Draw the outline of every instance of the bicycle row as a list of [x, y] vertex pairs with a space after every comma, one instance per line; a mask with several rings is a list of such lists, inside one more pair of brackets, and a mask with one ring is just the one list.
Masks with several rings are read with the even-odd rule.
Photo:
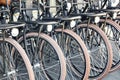
[[82, 0], [84, 1], [78, 0], [22, 0], [1, 0], [0, 5], [0, 35], [1, 33], [0, 44], [0, 79], [3, 80], [89, 80], [99, 80], [106, 76], [110, 72], [120, 68], [119, 64], [120, 60], [119, 50], [120, 46], [119, 41], [120, 34], [119, 17], [119, 12], [120, 10], [118, 5], [119, 1], [113, 4], [112, 0], [111, 1], [105, 0]]

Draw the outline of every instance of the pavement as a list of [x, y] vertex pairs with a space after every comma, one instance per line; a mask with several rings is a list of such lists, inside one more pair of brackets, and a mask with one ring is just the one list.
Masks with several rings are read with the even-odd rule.
[[104, 79], [101, 80], [120, 80], [120, 69], [118, 70], [117, 70], [108, 74]]

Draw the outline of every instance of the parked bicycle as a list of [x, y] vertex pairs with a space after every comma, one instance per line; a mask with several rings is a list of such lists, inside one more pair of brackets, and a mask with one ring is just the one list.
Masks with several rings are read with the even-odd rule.
[[35, 80], [33, 70], [30, 62], [27, 56], [25, 51], [24, 50], [19, 44], [19, 43], [12, 38], [12, 36], [16, 35], [14, 31], [16, 31], [17, 28], [24, 27], [25, 25], [25, 23], [10, 24], [6, 23], [4, 22], [6, 22], [6, 18], [8, 18], [5, 16], [9, 15], [9, 11], [10, 13], [8, 6], [10, 4], [4, 3], [6, 0], [1, 0], [0, 3], [0, 80], [22, 80], [20, 79], [25, 80]]
[[[98, 14], [88, 13], [80, 13], [84, 11], [80, 11], [78, 5], [83, 3], [79, 3], [79, 1], [77, 0], [78, 1], [72, 0], [68, 1], [70, 2], [65, 2], [67, 3], [63, 6], [67, 5], [66, 6], [63, 11], [66, 11], [63, 13], [67, 13], [65, 15], [66, 17], [71, 16], [81, 16], [81, 19], [75, 20], [74, 19], [75, 26], [74, 24], [73, 29], [78, 35], [79, 33], [79, 35], [86, 45], [90, 55], [91, 63], [91, 71], [89, 77], [89, 79], [99, 79], [105, 76], [109, 71], [111, 67], [112, 61], [112, 49], [108, 39], [104, 32], [97, 26], [93, 24], [97, 22], [95, 18], [97, 18], [97, 19], [99, 18], [94, 16], [100, 16], [105, 14], [100, 14], [96, 15]], [[62, 15], [62, 10], [60, 9], [58, 10], [57, 8], [58, 12], [61, 12], [60, 15], [61, 13]], [[82, 2], [85, 3], [87, 5], [91, 4], [87, 2]], [[69, 5], [66, 4], [71, 4], [71, 6]], [[70, 9], [68, 8], [69, 6], [70, 8]], [[82, 9], [85, 11], [86, 11], [86, 10]], [[84, 8], [86, 9], [86, 7]]]

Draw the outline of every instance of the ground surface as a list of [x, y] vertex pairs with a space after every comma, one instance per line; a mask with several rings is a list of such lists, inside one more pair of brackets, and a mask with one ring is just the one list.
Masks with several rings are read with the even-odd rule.
[[119, 70], [109, 73], [103, 80], [120, 80], [120, 68]]

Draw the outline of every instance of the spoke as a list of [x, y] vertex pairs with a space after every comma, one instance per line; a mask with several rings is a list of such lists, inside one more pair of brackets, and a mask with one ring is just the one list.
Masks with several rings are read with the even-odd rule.
[[[56, 64], [51, 66], [47, 68], [43, 69], [44, 70], [48, 70], [55, 67], [56, 66], [60, 64], [58, 63]], [[41, 71], [42, 71], [42, 70], [41, 70]]]

